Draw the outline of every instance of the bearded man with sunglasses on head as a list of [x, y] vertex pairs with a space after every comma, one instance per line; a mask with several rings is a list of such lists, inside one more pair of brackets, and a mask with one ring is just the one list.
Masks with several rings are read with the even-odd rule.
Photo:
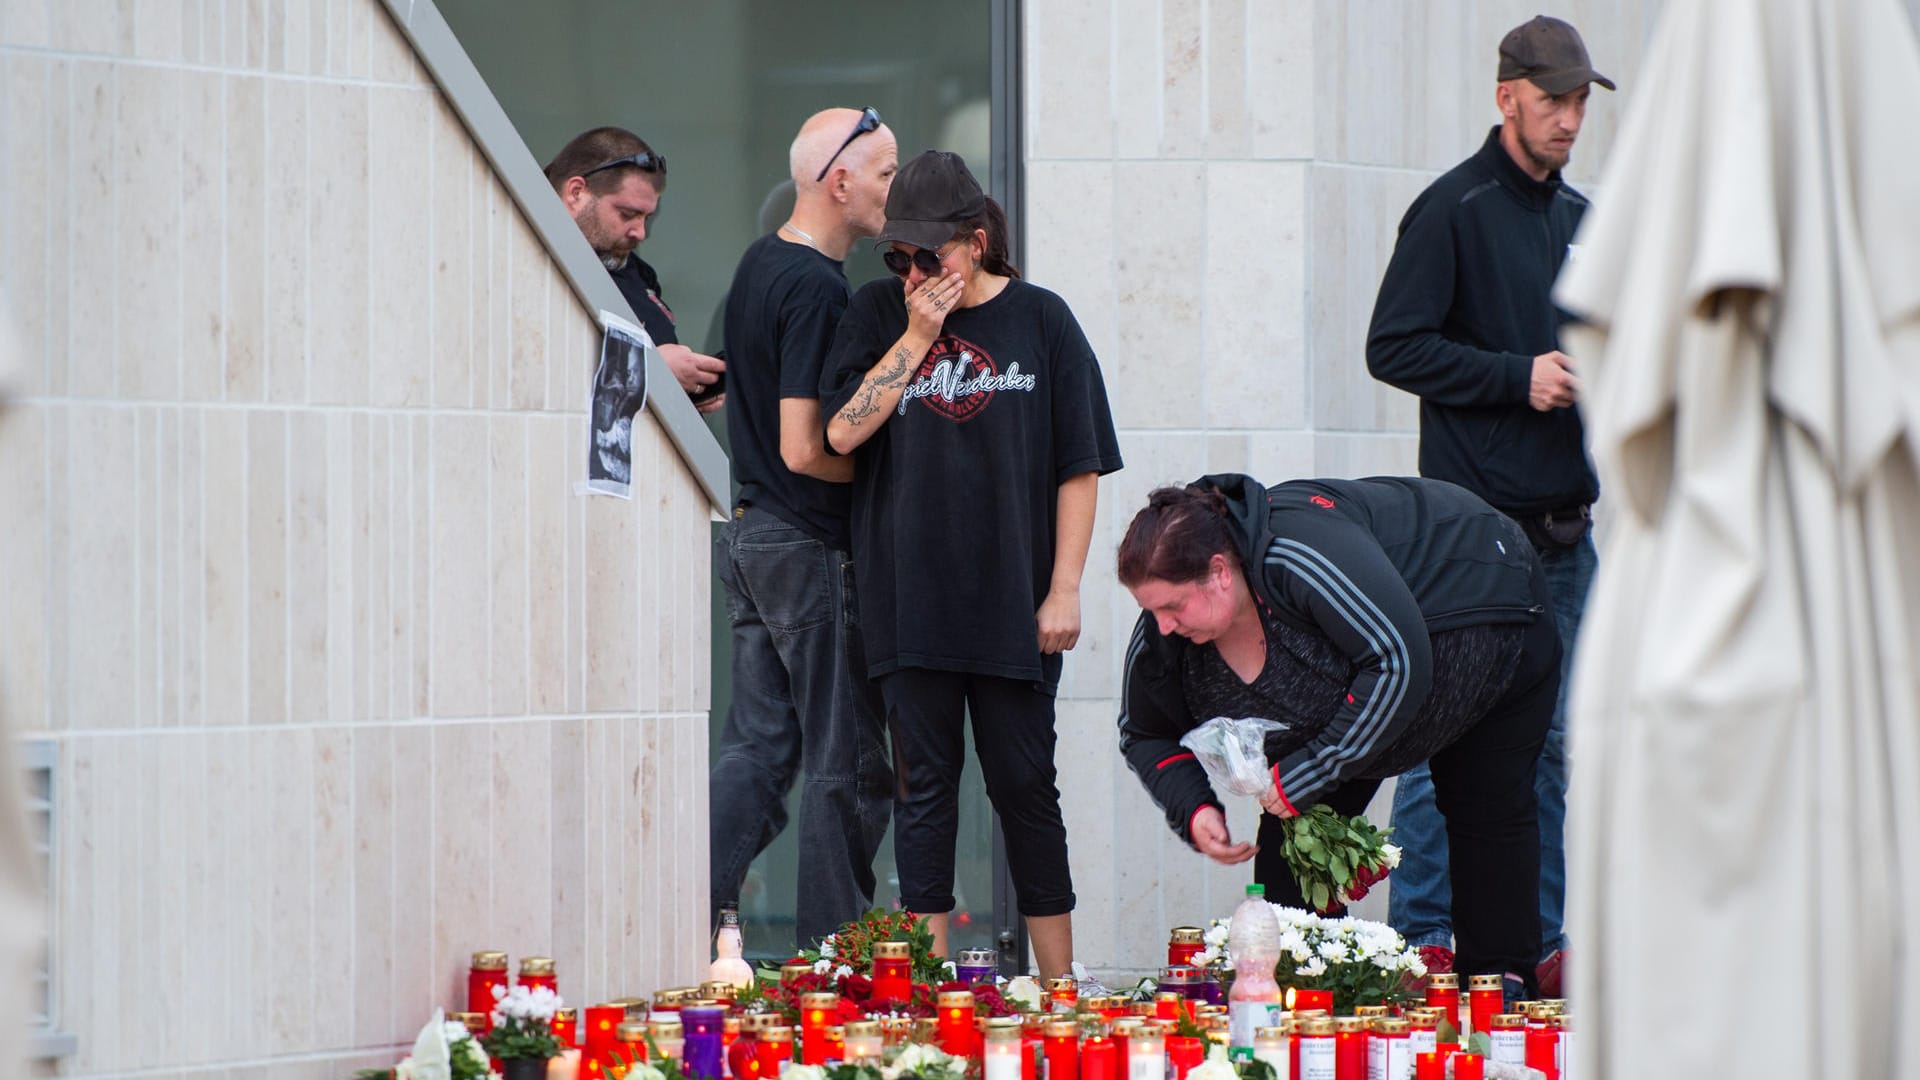
[[548, 180], [633, 309], [678, 382], [701, 413], [713, 412], [724, 404], [723, 375], [727, 364], [720, 358], [697, 353], [678, 342], [673, 314], [665, 303], [658, 274], [634, 251], [644, 239], [666, 187], [666, 160], [636, 135], [615, 126], [587, 130], [569, 142], [544, 168]]
[[856, 241], [879, 234], [897, 158], [896, 140], [875, 111], [834, 108], [814, 114], [801, 128], [788, 153], [796, 203], [789, 219], [746, 249], [724, 304], [724, 338], [732, 375], [729, 439], [739, 501], [716, 541], [715, 560], [731, 621], [733, 698], [710, 781], [710, 894], [713, 907], [737, 901], [750, 863], [784, 828], [786, 799], [798, 771], [806, 774], [799, 809], [799, 857], [806, 868], [795, 900], [797, 945], [808, 946], [872, 907], [876, 883], [871, 864], [891, 820], [892, 778], [875, 693], [866, 676], [849, 552], [852, 461], [827, 454], [819, 401], [822, 367], [850, 295], [842, 260]]

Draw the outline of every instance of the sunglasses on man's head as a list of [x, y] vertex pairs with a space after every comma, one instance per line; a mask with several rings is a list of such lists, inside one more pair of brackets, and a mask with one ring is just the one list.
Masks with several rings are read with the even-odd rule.
[[816, 182], [823, 180], [841, 153], [856, 139], [863, 134], [875, 131], [881, 126], [882, 120], [876, 109], [871, 106], [863, 108], [861, 116], [854, 129], [839, 146], [816, 176]]
[[934, 279], [944, 274], [943, 260], [960, 241], [956, 240], [938, 251], [919, 249], [910, 254], [894, 248], [889, 248], [882, 252], [883, 263], [889, 271], [900, 277], [906, 277], [915, 266], [925, 275]]
[[637, 154], [624, 157], [598, 165], [581, 173], [582, 177], [590, 176], [601, 171], [626, 166], [632, 166], [644, 172], [655, 173], [665, 171], [664, 156], [651, 151], [644, 151]]

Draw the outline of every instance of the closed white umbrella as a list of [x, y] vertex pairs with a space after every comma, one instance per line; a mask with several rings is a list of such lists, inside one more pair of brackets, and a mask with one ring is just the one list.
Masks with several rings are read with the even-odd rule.
[[1920, 890], [1920, 319], [1920, 138], [1910, 117], [1920, 97], [1920, 46], [1899, 0], [1694, 0], [1667, 7], [1557, 300], [1589, 324], [1567, 336], [1586, 378], [1585, 418], [1614, 517], [1583, 625], [1572, 690], [1569, 864], [1577, 1077], [1888, 1077], [1920, 1074]]

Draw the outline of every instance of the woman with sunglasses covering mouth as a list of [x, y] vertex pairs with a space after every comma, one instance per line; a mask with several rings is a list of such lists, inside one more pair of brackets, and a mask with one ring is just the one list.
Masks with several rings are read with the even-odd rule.
[[888, 192], [882, 256], [894, 276], [866, 284], [852, 298], [827, 361], [821, 396], [830, 451], [854, 456], [853, 551], [868, 669], [881, 691], [895, 754], [895, 852], [903, 908], [926, 920], [943, 954], [954, 897], [954, 851], [967, 717], [987, 791], [1005, 831], [1008, 864], [1042, 977], [1071, 973], [1073, 893], [1055, 771], [1054, 697], [1065, 653], [1079, 640], [1079, 586], [1092, 532], [1098, 477], [1122, 466], [1098, 361], [1064, 300], [1023, 280], [1010, 262], [1006, 217], [955, 154], [929, 150], [902, 166]]

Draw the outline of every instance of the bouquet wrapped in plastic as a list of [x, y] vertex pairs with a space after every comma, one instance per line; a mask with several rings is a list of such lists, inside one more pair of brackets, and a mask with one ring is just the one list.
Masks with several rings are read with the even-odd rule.
[[[1372, 885], [1384, 880], [1400, 860], [1400, 850], [1387, 841], [1388, 832], [1377, 828], [1363, 816], [1345, 817], [1324, 804], [1316, 804], [1298, 815], [1283, 819], [1282, 854], [1308, 903], [1317, 911], [1327, 912], [1365, 896]], [[1264, 750], [1268, 733], [1284, 731], [1287, 725], [1268, 719], [1215, 717], [1184, 734], [1180, 743], [1194, 753], [1216, 788], [1230, 794], [1259, 798], [1273, 790], [1275, 781]]]

